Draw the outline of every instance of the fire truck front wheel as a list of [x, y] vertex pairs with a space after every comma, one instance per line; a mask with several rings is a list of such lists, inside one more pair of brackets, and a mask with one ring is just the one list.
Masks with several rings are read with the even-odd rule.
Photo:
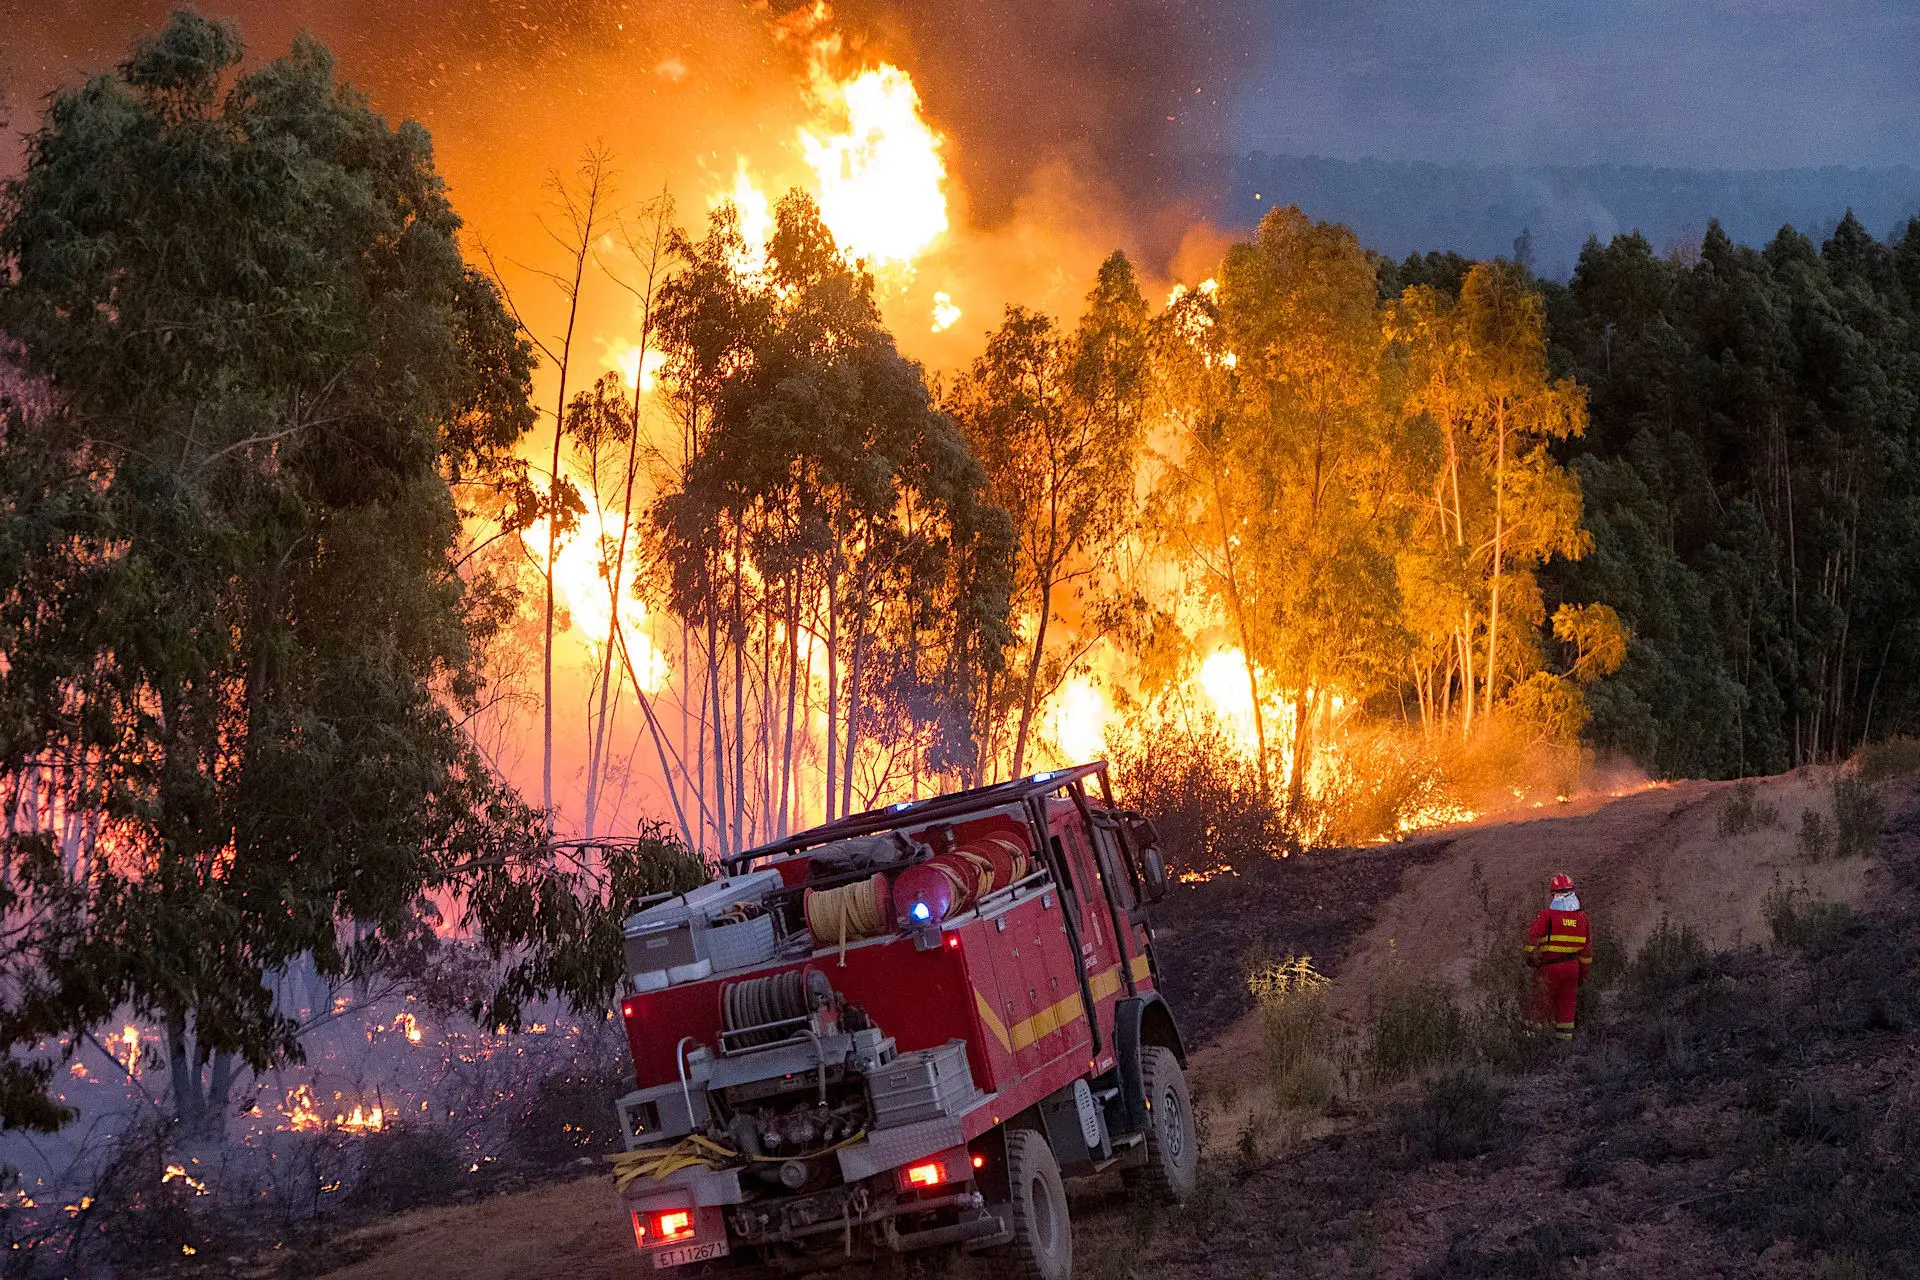
[[1057, 1162], [1043, 1134], [1030, 1130], [1012, 1130], [1006, 1134], [1006, 1168], [1010, 1193], [1009, 1212], [1013, 1240], [985, 1255], [995, 1280], [1072, 1280], [1072, 1235], [1068, 1204]]
[[1151, 1046], [1141, 1049], [1141, 1076], [1148, 1109], [1144, 1143], [1145, 1163], [1124, 1173], [1129, 1185], [1174, 1204], [1185, 1203], [1197, 1185], [1198, 1144], [1191, 1099], [1183, 1069], [1174, 1053], [1165, 1047]]

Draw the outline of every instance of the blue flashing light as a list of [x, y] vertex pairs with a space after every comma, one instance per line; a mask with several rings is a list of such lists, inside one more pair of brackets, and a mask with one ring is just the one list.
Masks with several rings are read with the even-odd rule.
[[1050, 772], [1042, 772], [1032, 775], [1031, 781], [1035, 783], [1045, 783], [1054, 775]]
[[914, 920], [924, 923], [929, 921], [931, 916], [930, 908], [923, 902], [915, 902], [910, 910], [910, 914]]
[[898, 812], [902, 812], [912, 807], [913, 801], [903, 801], [897, 803], [892, 806], [893, 811]]

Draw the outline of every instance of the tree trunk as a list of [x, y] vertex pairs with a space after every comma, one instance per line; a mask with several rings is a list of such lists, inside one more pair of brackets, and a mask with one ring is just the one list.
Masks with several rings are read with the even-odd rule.
[[1504, 566], [1504, 477], [1505, 445], [1507, 430], [1504, 406], [1496, 408], [1495, 528], [1494, 533], [1485, 679], [1485, 713], [1490, 719], [1493, 714], [1498, 680], [1498, 649], [1501, 606], [1501, 591]]
[[836, 787], [838, 779], [838, 713], [839, 709], [838, 654], [838, 575], [835, 569], [829, 567], [827, 587], [827, 675], [825, 741], [825, 774], [824, 821], [831, 822], [835, 816]]
[[196, 1056], [191, 1040], [185, 1015], [169, 1013], [164, 1022], [164, 1033], [168, 1060], [169, 1078], [176, 1119], [184, 1133], [197, 1133], [201, 1122], [201, 1103]]
[[1052, 583], [1050, 578], [1042, 584], [1039, 615], [1034, 642], [1027, 665], [1020, 718], [1018, 722], [1011, 764], [1011, 777], [1024, 776], [1024, 761], [1032, 720], [1036, 710], [1038, 674], [1043, 658], [1050, 620]]

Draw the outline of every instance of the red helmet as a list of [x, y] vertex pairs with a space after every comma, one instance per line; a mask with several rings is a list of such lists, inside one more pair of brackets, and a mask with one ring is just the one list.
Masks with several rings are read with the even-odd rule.
[[1553, 876], [1550, 882], [1550, 890], [1556, 894], [1572, 892], [1576, 888], [1570, 876], [1564, 873], [1558, 873]]

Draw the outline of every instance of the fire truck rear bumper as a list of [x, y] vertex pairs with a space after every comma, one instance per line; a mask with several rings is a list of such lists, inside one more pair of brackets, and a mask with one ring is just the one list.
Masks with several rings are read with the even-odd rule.
[[1006, 1220], [990, 1211], [982, 1209], [974, 1211], [978, 1216], [966, 1216], [956, 1223], [909, 1233], [895, 1233], [887, 1240], [891, 1248], [900, 1252], [955, 1245], [976, 1249], [1009, 1242], [1012, 1238], [1011, 1226]]

